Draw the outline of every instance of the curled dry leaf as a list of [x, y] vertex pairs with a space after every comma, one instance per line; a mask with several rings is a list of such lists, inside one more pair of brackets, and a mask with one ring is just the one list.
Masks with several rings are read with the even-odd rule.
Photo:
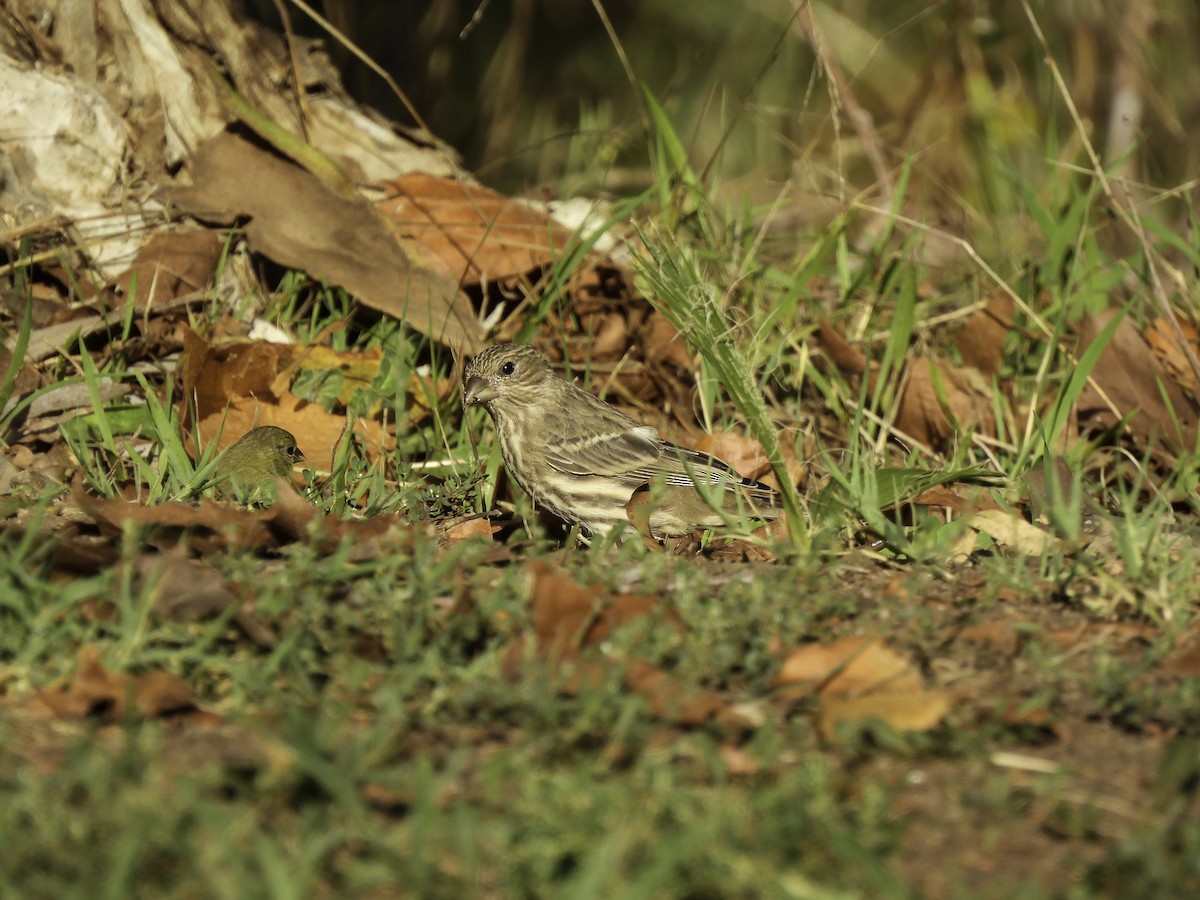
[[[308, 357], [302, 348], [265, 342], [241, 342], [224, 346], [213, 345], [189, 330], [185, 335], [181, 403], [194, 404], [196, 429], [188, 438], [188, 450], [194, 454], [216, 440], [219, 447], [229, 446], [254, 427], [271, 424], [292, 433], [305, 457], [317, 468], [327, 460], [346, 427], [345, 416], [327, 412], [319, 405], [302, 399], [290, 391], [295, 371]], [[371, 459], [391, 451], [396, 438], [377, 420], [360, 418], [355, 421], [355, 434]], [[347, 367], [361, 363], [360, 354], [338, 355]], [[192, 421], [190, 410], [181, 410], [181, 421]]]
[[192, 156], [192, 186], [176, 188], [171, 199], [178, 208], [205, 220], [228, 224], [245, 218], [245, 232], [251, 249], [285, 266], [341, 286], [367, 305], [400, 319], [422, 333], [471, 354], [483, 347], [482, 331], [469, 304], [454, 280], [411, 257], [373, 206], [362, 197], [337, 194], [310, 173], [228, 132], [205, 140]]
[[165, 619], [190, 621], [208, 618], [219, 614], [238, 601], [236, 596], [216, 569], [203, 561], [191, 559], [177, 549], [164, 554], [140, 554], [136, 561], [136, 567], [141, 581], [153, 587], [155, 613]]
[[[968, 435], [978, 432], [993, 434], [995, 430], [990, 384], [981, 372], [969, 366], [953, 368], [939, 361], [920, 358], [910, 362], [896, 406], [894, 421], [898, 431], [935, 450], [945, 448], [956, 432]], [[869, 372], [866, 357], [849, 343], [830, 325], [822, 322], [819, 333], [822, 347], [845, 377], [858, 378]], [[868, 394], [874, 394], [878, 375], [876, 367], [871, 366], [868, 376]]]
[[290, 751], [238, 726], [224, 722], [216, 713], [199, 708], [185, 680], [159, 669], [136, 675], [112, 671], [103, 665], [98, 648], [87, 646], [80, 648], [76, 670], [65, 683], [31, 695], [4, 695], [0, 702], [6, 721], [6, 749], [40, 772], [51, 773], [68, 762], [84, 740], [90, 749], [118, 754], [127, 746], [128, 732], [124, 725], [133, 718], [163, 720], [164, 727], [159, 735], [162, 762], [173, 772], [190, 772], [214, 764], [244, 771], [270, 765], [281, 771], [293, 764]]
[[[1184, 390], [1152, 352], [1147, 341], [1126, 317], [1117, 324], [1108, 343], [1103, 349], [1077, 404], [1079, 421], [1107, 429], [1128, 416], [1127, 429], [1140, 445], [1166, 451], [1174, 457], [1195, 447], [1200, 419], [1200, 404]], [[1081, 354], [1097, 339], [1118, 313], [1109, 309], [1103, 313], [1086, 315], [1080, 325], [1077, 354]]]
[[878, 638], [851, 635], [828, 645], [808, 644], [787, 655], [774, 684], [793, 695], [798, 687], [820, 698], [819, 726], [826, 739], [834, 738], [838, 725], [878, 719], [901, 731], [924, 731], [935, 727], [952, 707], [949, 695], [942, 690], [926, 690], [919, 672], [902, 656], [889, 648]]
[[968, 368], [955, 369], [935, 360], [919, 359], [912, 362], [901, 396], [895, 422], [900, 431], [931, 447], [944, 448], [956, 432], [969, 436], [975, 432], [991, 435], [995, 432], [990, 387], [976, 370]]
[[347, 520], [322, 514], [282, 480], [278, 480], [278, 500], [267, 510], [250, 510], [204, 498], [196, 505], [179, 502], [171, 502], [150, 506], [118, 499], [107, 500], [91, 496], [78, 487], [73, 490], [70, 501], [107, 534], [119, 537], [129, 525], [155, 528], [162, 532], [161, 542], [174, 545], [186, 534], [193, 545], [207, 553], [233, 548], [251, 551], [271, 550], [295, 541], [313, 541], [318, 548], [333, 550], [345, 538], [353, 541], [355, 559], [360, 561], [377, 557], [393, 539], [405, 540], [414, 528], [396, 517], [383, 515], [361, 520]]
[[153, 613], [157, 619], [173, 621], [199, 621], [215, 617], [234, 607], [233, 619], [248, 637], [261, 647], [273, 647], [279, 642], [273, 631], [254, 617], [250, 610], [241, 606], [241, 599], [230, 587], [221, 573], [206, 561], [189, 558], [179, 544], [165, 553], [155, 554], [141, 553], [135, 563], [142, 585], [150, 585], [152, 590]]
[[690, 371], [695, 367], [686, 342], [672, 323], [662, 314], [656, 310], [649, 315], [639, 331], [641, 339], [643, 357], [648, 364], [665, 363], [681, 371]]
[[104, 666], [95, 647], [86, 646], [80, 649], [77, 668], [66, 685], [42, 691], [37, 697], [37, 703], [50, 714], [63, 719], [96, 717], [109, 721], [122, 721], [132, 713], [144, 719], [198, 711], [187, 683], [182, 679], [161, 670], [155, 670], [136, 676], [111, 671]]
[[1059, 539], [1016, 514], [998, 509], [979, 510], [967, 518], [967, 524], [974, 530], [988, 535], [998, 544], [1016, 553], [1026, 556], [1039, 556], [1059, 545]]
[[1200, 385], [1196, 380], [1196, 375], [1191, 366], [1186, 348], [1190, 348], [1193, 354], [1200, 354], [1196, 329], [1193, 323], [1186, 319], [1176, 319], [1181, 334], [1177, 334], [1171, 322], [1164, 317], [1159, 317], [1149, 324], [1145, 332], [1145, 337], [1155, 356], [1166, 369], [1174, 380], [1194, 398], [1200, 397]]
[[121, 534], [127, 525], [155, 527], [164, 530], [175, 542], [185, 531], [193, 533], [193, 543], [208, 537], [205, 548], [210, 551], [230, 546], [251, 550], [262, 550], [276, 547], [281, 543], [268, 526], [274, 507], [260, 514], [203, 498], [196, 506], [179, 501], [148, 506], [119, 499], [107, 500], [91, 496], [78, 486], [72, 491], [71, 502], [105, 533], [114, 537]]
[[723, 431], [705, 435], [695, 442], [694, 449], [714, 456], [729, 464], [741, 477], [759, 480], [771, 472], [770, 460], [759, 442], [751, 438], [728, 431]]
[[490, 541], [499, 527], [484, 517], [474, 517], [466, 520], [457, 522], [444, 529], [444, 534], [447, 542], [454, 543], [475, 538], [481, 538]]
[[1162, 667], [1167, 674], [1179, 678], [1200, 678], [1200, 631], [1193, 627], [1190, 631], [1181, 637], [1163, 662]]
[[975, 645], [993, 652], [1006, 659], [1016, 656], [1021, 649], [1023, 634], [1012, 620], [994, 620], [963, 628], [958, 634], [958, 639], [966, 643]]
[[958, 331], [954, 340], [965, 364], [988, 376], [999, 375], [1003, 357], [1004, 340], [1013, 323], [1014, 305], [1011, 296], [1002, 293], [993, 298], [985, 307], [976, 311]]
[[608, 595], [600, 584], [585, 588], [574, 581], [568, 574], [539, 562], [533, 562], [526, 568], [532, 583], [530, 605], [537, 645], [552, 658], [559, 660], [577, 657], [582, 650], [595, 646], [609, 639], [615, 630], [650, 616], [658, 617], [660, 626], [683, 632], [683, 623], [676, 612], [653, 598], [630, 594]]
[[431, 264], [454, 283], [467, 284], [506, 280], [552, 263], [567, 246], [572, 235], [546, 214], [489, 189], [452, 178], [412, 173], [383, 184], [387, 196], [376, 205], [398, 238], [422, 246], [432, 257]]
[[[671, 674], [641, 659], [614, 660], [600, 653], [601, 647], [617, 629], [651, 617], [656, 625], [683, 632], [683, 623], [673, 610], [652, 598], [629, 594], [608, 595], [602, 586], [582, 587], [567, 574], [536, 561], [525, 569], [532, 583], [530, 601], [535, 655], [545, 663], [563, 667], [567, 677], [561, 687], [567, 694], [602, 685], [615, 672], [620, 671], [626, 688], [645, 698], [653, 715], [682, 724], [694, 725], [713, 720], [732, 729], [751, 726], [745, 717], [715, 696], [702, 691], [690, 690]], [[510, 679], [520, 677], [527, 650], [526, 639], [520, 639], [509, 646], [504, 667]]]
[[222, 250], [222, 241], [214, 232], [196, 228], [187, 228], [176, 231], [163, 231], [153, 235], [139, 249], [131, 266], [113, 281], [113, 286], [128, 295], [131, 290], [137, 291], [131, 298], [138, 310], [143, 311], [148, 307], [200, 290], [212, 282], [216, 273]]
[[922, 686], [919, 674], [904, 657], [887, 647], [881, 639], [864, 636], [848, 636], [827, 645], [808, 644], [793, 651], [787, 656], [775, 680], [775, 686], [802, 684], [816, 687], [819, 693], [829, 696], [848, 696], [886, 688], [914, 691]]
[[897, 731], [927, 731], [936, 727], [952, 708], [950, 697], [944, 690], [908, 692], [890, 691], [850, 698], [827, 699], [822, 705], [820, 717], [820, 728], [825, 739], [833, 739], [836, 735], [838, 727], [844, 724], [857, 725], [872, 719], [883, 721]]
[[[693, 445], [694, 449], [713, 455], [729, 464], [743, 477], [760, 481], [777, 490], [781, 487], [762, 444], [753, 438], [733, 432], [721, 431], [700, 437]], [[791, 441], [780, 441], [780, 449], [789, 479], [797, 486], [805, 480], [807, 468], [797, 457]], [[787, 520], [782, 515], [775, 521]]]
[[628, 329], [626, 319], [620, 314], [615, 313], [599, 317], [599, 325], [588, 349], [590, 354], [596, 358], [604, 358], [620, 355], [628, 345]]

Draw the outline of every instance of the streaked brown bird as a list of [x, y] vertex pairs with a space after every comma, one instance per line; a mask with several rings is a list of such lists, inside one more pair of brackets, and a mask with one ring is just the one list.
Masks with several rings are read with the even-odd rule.
[[274, 477], [290, 477], [295, 464], [303, 462], [305, 458], [293, 435], [284, 429], [274, 426], [260, 426], [252, 429], [224, 451], [218, 461], [213, 478], [218, 497], [235, 497], [249, 501], [276, 499]]
[[503, 344], [486, 349], [467, 364], [464, 376], [464, 403], [483, 405], [493, 419], [506, 469], [537, 505], [594, 536], [603, 536], [617, 525], [631, 523], [631, 514], [646, 524], [653, 537], [662, 538], [725, 525], [729, 518], [774, 519], [781, 510], [781, 497], [769, 487], [741, 477], [720, 459], [664, 441], [653, 427], [641, 424], [578, 386], [556, 375], [544, 357], [529, 346]]

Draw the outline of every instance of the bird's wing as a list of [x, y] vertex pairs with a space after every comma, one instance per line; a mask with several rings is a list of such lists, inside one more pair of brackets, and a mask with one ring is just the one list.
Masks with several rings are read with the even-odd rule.
[[618, 477], [635, 485], [655, 478], [656, 465], [662, 453], [662, 444], [655, 429], [649, 426], [636, 425], [632, 427], [615, 427], [580, 436], [561, 437], [548, 441], [546, 447], [546, 460], [551, 467], [563, 473], [582, 476]]
[[717, 489], [724, 488], [733, 490], [754, 501], [769, 506], [776, 506], [780, 502], [777, 492], [759, 482], [744, 478], [722, 460], [707, 453], [683, 448], [673, 444], [664, 443], [664, 449], [658, 465], [659, 475], [667, 484], [697, 484]]
[[630, 485], [631, 489], [650, 482], [671, 486], [707, 485], [715, 489], [725, 488], [743, 491], [754, 501], [770, 506], [778, 504], [777, 495], [772, 489], [741, 477], [721, 460], [704, 453], [679, 447], [660, 438], [656, 429], [641, 424], [628, 427], [618, 427], [581, 437], [563, 438], [551, 441], [547, 447], [547, 461], [551, 467], [563, 473], [580, 476], [599, 476], [613, 478]]

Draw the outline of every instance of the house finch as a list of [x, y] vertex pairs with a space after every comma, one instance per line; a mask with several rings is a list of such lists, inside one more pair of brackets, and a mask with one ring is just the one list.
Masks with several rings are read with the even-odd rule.
[[464, 403], [484, 405], [494, 421], [502, 456], [509, 473], [538, 505], [595, 536], [604, 535], [615, 526], [639, 518], [657, 539], [725, 524], [728, 516], [749, 515], [761, 519], [773, 519], [780, 511], [780, 496], [767, 486], [741, 478], [718, 458], [679, 447], [660, 438], [655, 428], [643, 425], [553, 372], [546, 360], [532, 347], [508, 344], [490, 347], [470, 361], [465, 370]]
[[234, 496], [246, 500], [275, 499], [274, 477], [289, 477], [295, 464], [305, 459], [292, 434], [281, 428], [273, 426], [259, 426], [248, 432], [224, 451], [217, 463], [213, 478], [218, 497]]

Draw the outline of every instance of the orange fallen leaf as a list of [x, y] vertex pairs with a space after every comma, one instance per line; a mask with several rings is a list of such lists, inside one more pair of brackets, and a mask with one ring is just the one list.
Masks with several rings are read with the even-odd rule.
[[131, 300], [139, 310], [201, 289], [212, 282], [220, 260], [223, 242], [216, 232], [199, 228], [186, 228], [178, 231], [160, 232], [153, 235], [139, 248], [129, 269], [114, 279], [113, 286], [124, 293], [135, 287], [137, 293]]
[[664, 315], [655, 310], [647, 318], [639, 330], [643, 357], [648, 364], [664, 363], [683, 371], [691, 371], [694, 367], [691, 355], [686, 342], [675, 327]]
[[388, 222], [368, 200], [352, 191], [335, 190], [309, 172], [229, 131], [207, 138], [196, 147], [190, 158], [191, 185], [173, 190], [172, 204], [205, 220], [229, 223], [240, 219], [250, 248], [287, 268], [295, 268], [342, 287], [366, 305], [396, 317], [416, 329], [463, 352], [476, 353], [483, 347], [482, 329], [457, 281], [431, 268], [425, 259], [416, 257], [391, 231]]
[[78, 486], [71, 494], [72, 503], [104, 530], [119, 536], [128, 524], [160, 529], [175, 541], [184, 535], [207, 535], [207, 550], [231, 547], [254, 551], [270, 549], [296, 541], [311, 540], [319, 547], [333, 549], [345, 538], [354, 539], [356, 558], [367, 558], [364, 554], [378, 552], [377, 543], [393, 532], [403, 536], [415, 531], [415, 527], [394, 516], [378, 516], [361, 520], [348, 520], [323, 515], [281, 480], [276, 481], [280, 488], [276, 503], [267, 510], [250, 510], [204, 498], [197, 504], [170, 502], [150, 506], [121, 499], [102, 499], [90, 495]]
[[37, 695], [36, 704], [55, 717], [67, 719], [95, 717], [110, 721], [121, 721], [132, 713], [144, 719], [198, 711], [188, 686], [184, 680], [159, 669], [136, 676], [111, 671], [102, 664], [98, 648], [86, 646], [79, 651], [77, 668], [66, 685], [45, 690]]
[[957, 636], [962, 641], [991, 649], [1006, 658], [1015, 656], [1019, 652], [1021, 645], [1021, 635], [1012, 621], [997, 620], [963, 628]]
[[[969, 366], [954, 368], [936, 360], [917, 358], [909, 363], [896, 404], [895, 425], [898, 430], [923, 444], [939, 449], [947, 445], [956, 432], [968, 434], [978, 431], [991, 435], [995, 430], [990, 383], [981, 372]], [[858, 378], [867, 375], [869, 395], [875, 393], [878, 371], [875, 365], [868, 366], [867, 358], [830, 325], [822, 322], [819, 333], [822, 348], [846, 378]]]
[[990, 388], [977, 371], [968, 367], [956, 369], [934, 360], [916, 359], [910, 365], [899, 403], [895, 423], [899, 430], [932, 447], [943, 448], [956, 432], [967, 434], [978, 432], [991, 435], [995, 429]]
[[[316, 355], [302, 348], [261, 342], [244, 341], [223, 346], [211, 344], [191, 331], [185, 333], [181, 402], [194, 405], [196, 428], [188, 437], [188, 450], [195, 455], [198, 445], [206, 447], [215, 440], [221, 448], [230, 445], [254, 427], [271, 424], [293, 433], [302, 452], [317, 467], [327, 460], [347, 427], [345, 414], [326, 412], [321, 406], [298, 397], [290, 389], [295, 371], [306, 358], [327, 359], [331, 351]], [[359, 417], [354, 424], [355, 434], [371, 459], [386, 454], [395, 446], [395, 437], [380, 421]], [[361, 367], [366, 364], [362, 359], [347, 359], [345, 364]], [[191, 410], [181, 410], [181, 421], [192, 421]]]
[[790, 652], [774, 682], [776, 686], [805, 683], [816, 686], [819, 693], [829, 696], [850, 696], [884, 688], [920, 688], [920, 676], [904, 657], [887, 647], [881, 639], [864, 636], [848, 636], [827, 645], [809, 644]]
[[1004, 340], [1013, 323], [1014, 305], [1012, 298], [1008, 294], [1000, 293], [972, 315], [955, 335], [954, 341], [966, 365], [973, 367], [985, 375], [991, 376], [999, 373], [1003, 357]]
[[728, 464], [744, 478], [759, 479], [771, 472], [770, 460], [761, 444], [755, 439], [729, 431], [721, 431], [705, 435], [695, 442], [695, 450], [715, 456]]
[[[1101, 351], [1088, 383], [1077, 403], [1079, 422], [1109, 429], [1125, 418], [1129, 433], [1143, 446], [1159, 446], [1174, 456], [1195, 447], [1200, 420], [1200, 404], [1186, 392], [1150, 350], [1150, 345], [1126, 317], [1117, 324], [1108, 343]], [[1107, 310], [1099, 314], [1089, 314], [1080, 322], [1077, 354], [1082, 355], [1111, 322], [1117, 312]]]
[[1195, 374], [1189, 361], [1185, 346], [1190, 348], [1194, 354], [1200, 354], [1196, 329], [1192, 322], [1186, 319], [1177, 319], [1177, 323], [1182, 334], [1182, 341], [1172, 325], [1165, 317], [1158, 317], [1145, 329], [1145, 337], [1154, 354], [1174, 379], [1194, 397], [1200, 394], [1200, 387], [1197, 383]]
[[474, 538], [481, 538], [491, 541], [493, 534], [499, 529], [486, 518], [479, 517], [456, 523], [445, 529], [444, 534], [448, 542], [454, 543]]
[[431, 263], [456, 283], [469, 284], [507, 279], [549, 264], [559, 257], [571, 238], [571, 233], [542, 212], [482, 186], [422, 173], [411, 173], [384, 185], [389, 195], [376, 205], [399, 238], [421, 245], [431, 256]]
[[682, 621], [676, 612], [653, 598], [629, 594], [607, 595], [602, 585], [583, 588], [566, 573], [536, 561], [527, 567], [533, 581], [530, 604], [537, 645], [542, 651], [559, 660], [576, 657], [582, 649], [595, 646], [609, 639], [615, 630], [643, 618], [657, 615], [661, 626], [683, 631]]
[[[526, 567], [533, 583], [530, 600], [535, 654], [543, 663], [562, 668], [566, 676], [558, 688], [568, 694], [599, 687], [618, 672], [626, 689], [645, 698], [653, 716], [686, 725], [697, 725], [710, 721], [735, 729], [751, 728], [753, 723], [713, 694], [689, 688], [668, 672], [641, 659], [614, 660], [600, 653], [601, 647], [617, 629], [653, 616], [659, 626], [683, 631], [682, 622], [674, 611], [652, 598], [629, 594], [607, 595], [602, 586], [581, 587], [566, 573], [536, 561]], [[503, 665], [509, 679], [520, 678], [529, 647], [527, 639], [519, 638], [508, 647]]]
[[840, 639], [828, 645], [809, 644], [788, 654], [774, 683], [776, 687], [806, 686], [820, 699], [819, 728], [827, 739], [835, 737], [839, 725], [877, 719], [900, 731], [922, 731], [935, 727], [952, 707], [950, 695], [944, 691], [925, 689], [919, 672], [902, 656], [889, 648], [878, 638], [853, 636]]
[[936, 727], [952, 708], [950, 697], [946, 692], [938, 690], [922, 690], [913, 692], [891, 691], [850, 698], [834, 698], [823, 701], [819, 718], [819, 725], [823, 735], [827, 740], [835, 738], [838, 726], [845, 724], [861, 724], [873, 718], [884, 722], [897, 731], [926, 731]]

